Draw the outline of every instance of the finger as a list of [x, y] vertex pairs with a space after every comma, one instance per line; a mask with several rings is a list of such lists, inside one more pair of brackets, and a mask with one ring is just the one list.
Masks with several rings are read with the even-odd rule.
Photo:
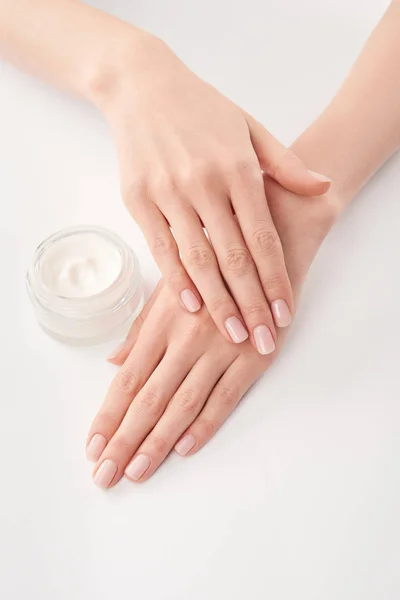
[[164, 284], [162, 279], [161, 279], [144, 306], [141, 312], [132, 324], [125, 341], [118, 345], [108, 357], [107, 360], [112, 363], [118, 365], [122, 365], [125, 361], [133, 347], [139, 335], [141, 329], [162, 288]]
[[94, 482], [100, 487], [106, 488], [116, 484], [123, 475], [127, 465], [141, 443], [162, 416], [168, 403], [198, 358], [193, 347], [185, 347], [183, 352], [179, 347], [179, 353], [170, 345], [163, 359], [130, 405], [121, 423], [100, 457], [95, 467], [93, 474]]
[[[199, 413], [221, 375], [229, 366], [233, 360], [227, 354], [223, 355], [219, 349], [215, 350], [201, 357], [191, 370], [171, 400], [161, 418], [143, 442], [126, 468], [125, 475], [131, 480], [141, 482], [147, 480], [161, 464], [170, 452], [181, 435], [194, 420]], [[189, 452], [191, 441], [191, 437], [186, 439], [184, 448]]]
[[[259, 353], [266, 354], [274, 351], [276, 334], [272, 314], [258, 275], [257, 269], [237, 223], [229, 206], [215, 202], [207, 212], [207, 204], [202, 217], [206, 225], [213, 247], [216, 252], [221, 272], [240, 310], [248, 330], [251, 335], [251, 341]], [[262, 186], [261, 173], [258, 169]]]
[[255, 263], [263, 291], [271, 307], [275, 322], [278, 327], [287, 327], [291, 322], [291, 316], [293, 309], [293, 298], [291, 286], [286, 267], [283, 249], [280, 239], [272, 219], [266, 197], [263, 178], [254, 157], [254, 162], [250, 158], [246, 168], [236, 174], [232, 180], [230, 190], [232, 203], [247, 246]]
[[199, 218], [194, 211], [182, 209], [175, 212], [173, 216], [169, 217], [173, 223], [174, 232], [182, 255], [182, 260], [191, 278], [196, 285], [211, 316], [218, 328], [225, 338], [236, 343], [240, 343], [248, 339], [248, 333], [242, 322], [239, 310], [227, 289], [220, 272], [215, 254], [201, 226]]
[[182, 305], [188, 312], [197, 312], [201, 307], [201, 298], [195, 286], [190, 278], [181, 261], [178, 248], [166, 219], [157, 206], [153, 203], [149, 202], [136, 213], [134, 217], [144, 234], [152, 254], [162, 274], [164, 280], [174, 292]]
[[240, 400], [257, 378], [272, 362], [273, 357], [267, 357], [261, 360], [255, 361], [254, 356], [240, 355], [229, 367], [216, 385], [203, 409], [175, 446], [177, 453], [184, 456], [197, 452], [217, 431], [238, 404]]
[[324, 175], [307, 169], [303, 162], [289, 149], [284, 146], [269, 132], [262, 125], [245, 112], [245, 117], [248, 124], [252, 143], [262, 169], [285, 188], [295, 193], [308, 196], [319, 195], [326, 193], [332, 183], [330, 179]]
[[88, 435], [86, 448], [87, 458], [93, 462], [97, 461], [105, 447], [119, 427], [132, 401], [159, 363], [166, 349], [167, 345], [165, 330], [167, 324], [165, 319], [161, 320], [155, 312], [154, 318], [148, 320], [142, 330], [137, 343], [112, 382], [101, 407], [92, 424]]

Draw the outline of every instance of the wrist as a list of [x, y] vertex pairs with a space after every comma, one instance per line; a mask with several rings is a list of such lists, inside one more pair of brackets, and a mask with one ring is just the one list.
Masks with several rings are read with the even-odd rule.
[[86, 92], [87, 99], [92, 103], [103, 113], [106, 118], [111, 119], [114, 111], [114, 107], [120, 104], [119, 99], [129, 96], [128, 102], [131, 106], [140, 92], [146, 89], [151, 89], [154, 78], [154, 74], [158, 75], [162, 74], [166, 56], [172, 57], [177, 60], [174, 54], [162, 40], [147, 32], [128, 25], [118, 36], [118, 44], [113, 44], [109, 52], [102, 52], [100, 57], [96, 60], [90, 76], [87, 81]]
[[166, 46], [160, 39], [147, 32], [122, 23], [119, 31], [109, 31], [109, 51], [101, 51], [94, 58], [93, 63], [88, 71], [85, 88], [85, 97], [101, 111], [106, 116], [119, 95], [121, 90], [126, 84], [131, 82], [139, 88], [141, 79], [146, 73], [146, 62], [151, 62], [156, 53]]

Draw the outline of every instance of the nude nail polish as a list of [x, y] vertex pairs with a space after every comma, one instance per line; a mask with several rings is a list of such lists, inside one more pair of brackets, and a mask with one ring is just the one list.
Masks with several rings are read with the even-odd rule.
[[125, 349], [126, 345], [126, 341], [121, 343], [110, 353], [111, 354], [107, 357], [107, 361], [112, 361], [116, 359], [119, 355]]
[[180, 441], [179, 440], [175, 446], [175, 451], [181, 456], [185, 456], [194, 446], [196, 442], [196, 438], [191, 434], [186, 434]]
[[190, 290], [186, 289], [181, 292], [180, 296], [183, 303], [186, 308], [189, 312], [197, 312], [201, 307], [201, 305], [198, 299], [194, 293]]
[[311, 170], [307, 170], [308, 173], [316, 180], [323, 183], [332, 183], [332, 180], [328, 177], [322, 174]]
[[234, 343], [241, 343], [248, 339], [248, 333], [241, 321], [237, 317], [233, 316], [226, 319], [225, 323], [225, 327], [227, 331]]
[[94, 475], [93, 479], [95, 484], [101, 488], [105, 489], [109, 486], [115, 475], [118, 469], [117, 465], [114, 461], [110, 459], [106, 459], [99, 467]]
[[137, 455], [125, 469], [125, 475], [129, 478], [135, 481], [139, 480], [147, 470], [150, 465], [150, 459], [147, 455], [143, 454]]
[[254, 338], [258, 352], [262, 355], [266, 355], [272, 353], [275, 349], [275, 343], [270, 330], [267, 326], [261, 325], [254, 328], [253, 332]]
[[279, 299], [272, 302], [271, 307], [275, 322], [278, 327], [286, 327], [290, 325], [292, 321], [291, 313], [287, 304], [285, 300]]
[[106, 438], [102, 434], [96, 433], [98, 434], [93, 435], [86, 448], [86, 455], [88, 460], [95, 462], [99, 459], [105, 448], [107, 444]]

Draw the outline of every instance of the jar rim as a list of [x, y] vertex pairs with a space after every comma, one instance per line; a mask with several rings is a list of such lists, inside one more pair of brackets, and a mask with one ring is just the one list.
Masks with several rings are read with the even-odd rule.
[[[104, 227], [89, 225], [78, 225], [59, 230], [43, 240], [36, 249], [30, 266], [26, 275], [26, 284], [32, 303], [40, 305], [41, 309], [46, 311], [77, 319], [82, 318], [90, 318], [105, 312], [113, 312], [125, 304], [135, 292], [139, 284], [140, 270], [138, 259], [128, 244], [116, 234]], [[104, 289], [92, 295], [85, 297], [70, 297], [61, 295], [49, 290], [38, 275], [40, 264], [47, 250], [54, 244], [61, 240], [71, 236], [82, 234], [94, 234], [98, 235], [113, 245], [118, 251], [121, 258], [121, 264], [118, 276], [114, 279], [112, 283]], [[126, 287], [117, 301], [112, 301], [110, 305], [98, 310], [91, 310], [87, 312], [98, 300], [105, 299], [115, 291], [122, 283], [124, 278], [128, 279]], [[84, 316], [76, 313], [80, 310], [84, 311]]]

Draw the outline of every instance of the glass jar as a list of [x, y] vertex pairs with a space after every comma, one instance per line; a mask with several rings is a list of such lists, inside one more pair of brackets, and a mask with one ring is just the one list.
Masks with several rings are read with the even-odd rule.
[[[47, 334], [63, 342], [73, 344], [95, 344], [124, 336], [130, 325], [140, 312], [143, 306], [143, 288], [138, 260], [132, 250], [123, 240], [113, 233], [103, 228], [92, 226], [80, 226], [62, 230], [54, 234], [42, 242], [35, 252], [32, 264], [28, 270], [26, 280], [28, 293], [34, 309], [37, 321]], [[65, 248], [76, 248], [89, 239], [92, 247], [96, 248], [96, 239], [103, 249], [97, 265], [102, 265], [101, 260], [107, 261], [107, 247], [113, 254], [113, 260], [119, 256], [114, 277], [105, 288], [90, 294], [65, 294], [51, 288], [46, 280], [49, 264], [60, 251], [65, 253]], [[53, 265], [53, 272], [58, 267]]]

